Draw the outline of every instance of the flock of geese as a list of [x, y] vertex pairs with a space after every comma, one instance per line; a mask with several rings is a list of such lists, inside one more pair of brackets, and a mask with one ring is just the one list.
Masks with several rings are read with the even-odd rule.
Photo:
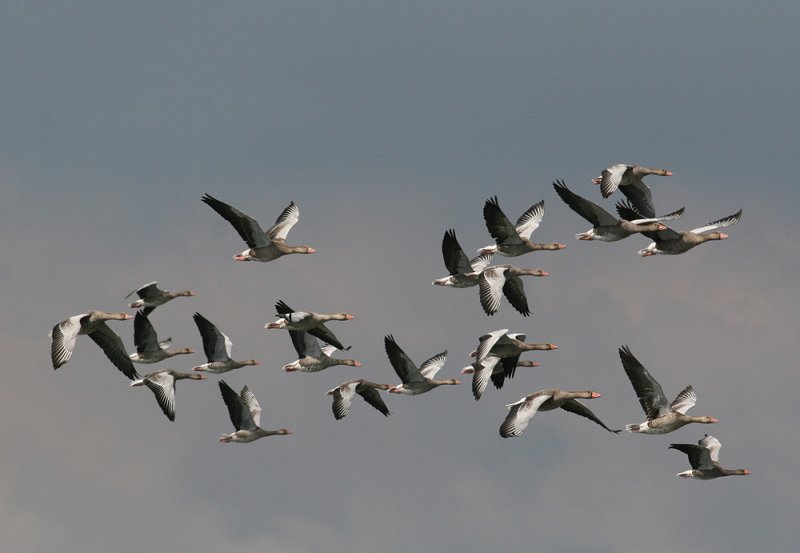
[[[195, 291], [164, 291], [153, 281], [129, 293], [139, 298], [128, 305], [138, 313], [92, 311], [70, 317], [54, 326], [51, 332], [51, 361], [55, 370], [70, 361], [78, 335], [88, 335], [103, 351], [113, 365], [132, 381], [130, 385], [150, 388], [167, 419], [175, 420], [175, 388], [177, 380], [205, 380], [206, 373], [219, 374], [261, 363], [256, 359], [234, 360], [231, 340], [203, 315], [197, 312], [192, 317], [200, 333], [207, 362], [192, 368], [190, 373], [166, 368], [140, 377], [133, 363], [151, 364], [194, 352], [191, 348], [173, 348], [170, 339], [160, 341], [148, 317], [156, 308], [176, 298], [196, 296]], [[627, 198], [616, 203], [616, 217], [597, 204], [571, 191], [562, 180], [552, 183], [557, 194], [574, 211], [593, 225], [590, 230], [575, 235], [578, 240], [618, 241], [638, 232], [653, 242], [637, 253], [642, 256], [682, 254], [705, 242], [728, 238], [719, 230], [739, 222], [741, 211], [689, 231], [676, 231], [664, 224], [682, 216], [684, 208], [656, 217], [651, 190], [642, 180], [647, 175], [672, 176], [671, 171], [616, 163], [591, 181], [598, 186], [604, 199], [618, 190]], [[486, 226], [495, 243], [479, 249], [471, 260], [459, 244], [454, 229], [447, 229], [442, 240], [443, 261], [449, 275], [432, 281], [434, 285], [458, 288], [478, 287], [481, 307], [489, 317], [499, 311], [503, 297], [524, 317], [531, 315], [522, 276], [546, 277], [548, 273], [541, 269], [520, 268], [508, 263], [492, 265], [495, 255], [510, 258], [541, 250], [562, 250], [564, 243], [539, 244], [530, 239], [544, 216], [544, 201], [532, 205], [512, 224], [494, 196], [486, 201], [482, 210]], [[462, 384], [458, 379], [435, 379], [447, 360], [447, 350], [433, 356], [417, 366], [390, 334], [384, 337], [385, 352], [401, 383], [394, 386], [361, 379], [349, 380], [326, 392], [333, 397], [332, 412], [337, 421], [347, 416], [357, 395], [385, 416], [391, 415], [379, 391], [410, 395], [426, 393], [440, 386]], [[360, 367], [359, 361], [332, 357], [336, 350], [348, 351], [328, 326], [328, 322], [353, 320], [353, 315], [345, 313], [326, 314], [294, 310], [281, 300], [275, 304], [277, 320], [264, 325], [267, 330], [287, 330], [299, 358], [281, 367], [285, 371], [317, 372], [336, 365]], [[691, 423], [711, 424], [719, 422], [715, 417], [686, 415], [697, 399], [693, 387], [688, 385], [670, 403], [658, 382], [625, 345], [619, 348], [620, 360], [645, 414], [645, 422], [625, 425], [625, 431], [644, 434], [666, 434]], [[256, 219], [206, 193], [201, 200], [231, 224], [249, 248], [233, 256], [236, 261], [270, 262], [288, 254], [311, 254], [316, 251], [308, 245], [287, 245], [288, 233], [299, 220], [299, 207], [291, 201], [270, 228], [264, 230]], [[526, 343], [526, 335], [501, 328], [480, 337], [471, 364], [460, 372], [472, 375], [472, 395], [479, 401], [491, 381], [498, 390], [514, 375], [517, 367], [538, 367], [538, 362], [519, 359], [524, 352], [558, 349], [554, 343]], [[509, 412], [498, 429], [502, 438], [520, 437], [538, 412], [561, 409], [586, 418], [615, 434], [623, 430], [608, 428], [580, 399], [594, 399], [602, 396], [593, 390], [570, 391], [553, 388], [538, 391], [506, 406]], [[217, 383], [235, 431], [221, 436], [219, 442], [251, 442], [265, 436], [292, 434], [289, 429], [268, 430], [261, 427], [261, 405], [246, 385], [238, 394], [222, 379]], [[686, 453], [692, 469], [677, 474], [681, 477], [702, 479], [751, 474], [747, 469], [724, 469], [719, 463], [720, 441], [707, 434], [696, 444], [673, 444], [669, 447]], [[128, 354], [120, 337], [107, 322], [133, 319], [136, 353]]]

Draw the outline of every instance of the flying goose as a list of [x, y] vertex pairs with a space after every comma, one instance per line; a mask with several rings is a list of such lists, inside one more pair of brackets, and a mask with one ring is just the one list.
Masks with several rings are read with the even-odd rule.
[[127, 299], [133, 294], [137, 294], [139, 299], [129, 304], [129, 307], [136, 309], [143, 308], [143, 314], [148, 315], [157, 307], [177, 297], [184, 297], [197, 296], [196, 292], [188, 290], [175, 292], [162, 290], [157, 287], [157, 281], [146, 284], [131, 292], [124, 298]]
[[134, 318], [134, 341], [137, 351], [129, 356], [133, 362], [148, 364], [155, 363], [176, 355], [191, 354], [195, 352], [190, 348], [170, 349], [171, 343], [171, 338], [161, 341], [159, 341], [155, 330], [143, 310], [137, 312]]
[[297, 371], [308, 372], [317, 372], [328, 368], [328, 367], [340, 365], [358, 367], [362, 366], [360, 362], [352, 359], [341, 359], [330, 357], [337, 348], [331, 345], [320, 346], [315, 337], [305, 331], [300, 331], [290, 330], [289, 333], [294, 347], [299, 357], [297, 360], [283, 366], [282, 369], [287, 372]]
[[324, 323], [328, 321], [341, 320], [353, 320], [354, 316], [346, 313], [324, 314], [309, 312], [295, 311], [281, 300], [275, 304], [278, 320], [264, 325], [266, 329], [282, 329], [304, 331], [334, 346], [338, 349], [345, 351], [349, 350], [351, 346], [345, 347], [327, 327]]
[[556, 388], [552, 388], [539, 391], [523, 398], [514, 403], [506, 405], [509, 412], [499, 430], [501, 436], [505, 438], [521, 436], [534, 416], [539, 411], [547, 411], [559, 408], [589, 419], [611, 432], [619, 434], [622, 430], [613, 430], [609, 428], [599, 419], [593, 413], [588, 407], [579, 402], [576, 398], [592, 399], [602, 397], [599, 393], [591, 391], [566, 391]]
[[424, 393], [442, 385], [453, 385], [462, 384], [458, 379], [437, 380], [433, 378], [443, 366], [447, 359], [447, 351], [438, 354], [425, 361], [418, 368], [402, 349], [397, 344], [392, 335], [386, 335], [384, 341], [386, 353], [395, 371], [403, 383], [387, 389], [391, 393], [398, 393], [410, 395], [416, 395]]
[[433, 285], [461, 288], [471, 287], [478, 285], [480, 273], [492, 263], [493, 253], [487, 253], [481, 254], [470, 260], [460, 245], [452, 228], [445, 232], [442, 244], [442, 253], [445, 266], [449, 272], [449, 276], [434, 280]]
[[227, 443], [231, 442], [248, 443], [266, 436], [277, 435], [287, 435], [292, 434], [291, 430], [284, 428], [276, 430], [266, 430], [260, 427], [261, 407], [257, 399], [249, 390], [247, 386], [243, 387], [239, 396], [224, 380], [220, 380], [219, 385], [222, 397], [227, 407], [231, 421], [237, 431], [230, 434], [222, 435], [219, 439], [219, 443]]
[[521, 276], [535, 276], [539, 277], [548, 276], [549, 273], [541, 269], [522, 269], [509, 264], [486, 267], [479, 275], [479, 294], [481, 306], [487, 315], [492, 316], [499, 310], [501, 299], [504, 294], [510, 304], [521, 314], [526, 317], [531, 314], [528, 304]]
[[672, 172], [665, 169], [654, 169], [637, 165], [616, 164], [603, 170], [601, 175], [593, 179], [593, 183], [600, 186], [602, 197], [607, 198], [618, 189], [636, 206], [637, 211], [646, 217], [655, 218], [655, 209], [653, 205], [651, 190], [641, 179], [648, 175], [673, 176]]
[[[462, 369], [462, 374], [473, 374], [472, 385], [472, 389], [473, 395], [476, 401], [480, 399], [487, 386], [490, 378], [497, 389], [502, 389], [506, 375], [506, 370], [505, 365], [502, 359], [494, 355], [490, 354], [480, 362], [474, 362], [470, 365]], [[528, 360], [518, 360], [513, 367], [514, 371], [510, 371], [510, 378], [517, 367], [539, 367], [540, 363]]]
[[[736, 213], [728, 216], [689, 231], [676, 231], [668, 227], [654, 232], [646, 231], [641, 233], [654, 241], [637, 253], [641, 256], [646, 257], [660, 254], [675, 255], [684, 253], [705, 242], [713, 240], [720, 240], [728, 238], [727, 234], [715, 231], [721, 228], [732, 226], [740, 220], [742, 213], [741, 209]], [[627, 215], [634, 216], [636, 212], [631, 205], [619, 204], [618, 210], [622, 216]]]
[[749, 475], [752, 473], [747, 469], [726, 469], [721, 466], [718, 459], [721, 443], [713, 436], [706, 434], [703, 439], [698, 441], [698, 445], [690, 444], [670, 444], [669, 448], [678, 450], [687, 453], [692, 470], [681, 472], [675, 476], [686, 478], [693, 478], [703, 480], [708, 480], [720, 477], [735, 475]]
[[699, 423], [708, 424], [720, 422], [716, 418], [705, 416], [690, 416], [685, 414], [696, 402], [696, 395], [691, 385], [682, 390], [670, 405], [660, 385], [650, 374], [647, 370], [633, 355], [627, 346], [621, 346], [618, 351], [624, 369], [631, 382], [647, 418], [645, 422], [638, 424], [629, 424], [625, 426], [626, 430], [633, 433], [652, 434], [665, 434], [676, 430], [689, 423]]
[[299, 220], [299, 209], [293, 201], [285, 208], [272, 227], [264, 231], [257, 220], [235, 208], [205, 193], [202, 200], [231, 224], [250, 248], [232, 257], [237, 261], [251, 261], [268, 262], [288, 254], [308, 254], [315, 253], [315, 249], [307, 245], [297, 246], [290, 246], [286, 244], [286, 239], [290, 230]]
[[540, 225], [544, 212], [544, 201], [539, 201], [523, 213], [514, 226], [501, 209], [496, 196], [487, 200], [484, 205], [483, 212], [484, 218], [488, 231], [495, 240], [496, 244], [484, 247], [477, 251], [484, 254], [493, 253], [510, 257], [515, 257], [529, 252], [543, 250], [556, 250], [563, 249], [567, 245], [556, 243], [540, 244], [532, 242], [530, 238], [532, 234]]
[[623, 218], [617, 218], [598, 205], [580, 196], [569, 190], [564, 182], [557, 180], [553, 184], [556, 191], [561, 198], [570, 208], [592, 224], [593, 228], [585, 232], [575, 235], [578, 240], [597, 240], [611, 242], [621, 240], [635, 233], [663, 230], [667, 228], [660, 222], [679, 218], [685, 209], [683, 208], [662, 217], [644, 218], [640, 217], [630, 220]]
[[260, 361], [253, 359], [242, 361], [236, 361], [230, 357], [232, 345], [231, 341], [225, 334], [221, 333], [215, 325], [199, 313], [194, 313], [193, 318], [202, 337], [203, 348], [208, 362], [192, 368], [193, 371], [204, 371], [216, 374], [222, 373], [250, 365], [260, 365]]
[[354, 399], [357, 394], [361, 396], [365, 401], [387, 417], [391, 414], [377, 390], [388, 390], [391, 386], [387, 384], [381, 384], [372, 382], [362, 379], [355, 379], [343, 383], [327, 392], [327, 395], [333, 395], [332, 411], [336, 420], [340, 420], [349, 414]]
[[73, 353], [78, 335], [87, 335], [100, 347], [111, 362], [128, 378], [132, 380], [139, 377], [127, 352], [120, 337], [105, 323], [109, 320], [130, 320], [132, 316], [126, 313], [111, 313], [95, 310], [73, 316], [55, 325], [49, 333], [51, 340], [51, 359], [53, 368], [57, 369], [69, 361]]
[[182, 372], [169, 369], [163, 370], [151, 373], [140, 379], [133, 381], [129, 386], [145, 386], [151, 390], [154, 394], [160, 407], [169, 420], [175, 421], [175, 381], [184, 379], [199, 380], [208, 378], [204, 374]]

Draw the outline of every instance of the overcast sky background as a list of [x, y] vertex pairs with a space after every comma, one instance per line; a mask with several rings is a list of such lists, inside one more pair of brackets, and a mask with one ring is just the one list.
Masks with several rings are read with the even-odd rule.
[[[799, 433], [797, 419], [800, 248], [790, 233], [800, 200], [797, 184], [800, 5], [795, 2], [399, 2], [80, 2], [5, 2], [0, 10], [0, 184], [4, 197], [0, 210], [3, 384], [0, 390], [0, 529], [4, 551], [81, 553], [394, 551], [703, 552], [791, 551], [797, 547]], [[218, 435], [233, 430], [214, 375], [204, 382], [179, 382], [175, 423], [166, 420], [148, 389], [132, 388], [88, 337], [80, 337], [70, 363], [53, 372], [47, 333], [56, 322], [91, 309], [124, 310], [127, 292], [153, 279], [169, 290], [196, 289], [198, 297], [178, 299], [150, 315], [157, 332], [199, 353], [138, 370], [187, 369], [204, 361], [192, 314], [198, 310], [233, 339], [235, 358], [259, 358], [263, 364], [223, 375], [236, 390], [247, 384], [261, 401], [265, 428], [290, 427], [295, 435], [242, 444], [217, 444]], [[676, 257], [639, 258], [643, 236], [612, 244], [578, 242], [572, 237], [590, 226], [561, 202], [550, 183], [562, 177], [573, 190], [612, 209], [589, 180], [617, 161], [668, 168], [673, 178], [648, 178], [659, 213], [687, 206], [675, 228], [690, 229], [744, 209], [729, 238]], [[358, 398], [348, 418], [335, 422], [326, 390], [352, 377], [397, 383], [382, 346], [389, 332], [417, 363], [447, 348], [450, 358], [440, 377], [458, 377], [481, 333], [505, 327], [560, 348], [525, 357], [542, 362], [474, 402], [468, 382], [414, 397], [388, 397], [388, 420]], [[439, 248], [444, 231], [453, 227], [468, 253], [491, 242], [480, 213], [485, 200], [495, 194], [511, 220], [542, 198], [547, 210], [536, 240], [565, 242], [567, 250], [516, 257], [514, 265], [546, 269], [552, 276], [525, 282], [534, 315], [524, 319], [505, 303], [494, 318], [483, 315], [476, 291], [431, 287], [431, 280], [446, 275]], [[591, 389], [604, 394], [588, 406], [615, 429], [645, 418], [616, 353], [625, 343], [673, 397], [691, 383], [699, 396], [692, 414], [717, 416], [717, 426], [691, 425], [667, 436], [614, 435], [565, 411], [542, 413], [517, 440], [498, 437], [506, 405], [542, 388]], [[280, 366], [297, 358], [286, 333], [263, 329], [279, 299], [298, 309], [353, 312], [355, 319], [330, 326], [364, 367], [334, 367], [317, 374], [282, 373]], [[313, 245], [318, 253], [259, 264], [231, 260], [245, 246], [231, 226], [199, 200], [207, 192], [270, 225], [291, 200], [302, 212], [288, 242]], [[669, 442], [695, 443], [706, 431], [720, 439], [722, 465], [752, 470], [750, 477], [701, 482], [675, 478], [689, 463]], [[133, 352], [131, 321], [110, 323]]]

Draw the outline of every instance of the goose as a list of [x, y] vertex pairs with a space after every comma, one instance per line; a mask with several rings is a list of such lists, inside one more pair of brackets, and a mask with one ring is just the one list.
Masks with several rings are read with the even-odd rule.
[[126, 313], [112, 313], [96, 310], [90, 310], [89, 312], [73, 316], [55, 325], [49, 333], [51, 340], [51, 360], [54, 369], [58, 369], [69, 361], [73, 353], [78, 335], [87, 335], [100, 347], [111, 362], [129, 379], [133, 380], [139, 377], [127, 352], [120, 337], [107, 325], [106, 321], [113, 320], [129, 320], [134, 317]]
[[651, 190], [641, 179], [648, 175], [673, 176], [672, 172], [665, 169], [656, 169], [635, 165], [623, 164], [619, 163], [611, 166], [603, 170], [600, 176], [593, 178], [592, 183], [600, 186], [602, 197], [607, 198], [618, 189], [637, 207], [637, 211], [646, 217], [655, 218], [655, 209], [653, 205]]
[[481, 272], [489, 266], [493, 259], [493, 253], [481, 254], [469, 260], [457, 240], [454, 229], [450, 229], [445, 232], [442, 244], [442, 253], [445, 266], [450, 274], [446, 277], [434, 280], [432, 284], [435, 285], [459, 288], [464, 288], [478, 285]]
[[704, 438], [698, 441], [698, 445], [692, 444], [670, 444], [669, 448], [679, 450], [688, 455], [692, 470], [681, 472], [675, 476], [686, 478], [693, 478], [703, 480], [708, 480], [720, 477], [736, 475], [748, 475], [752, 473], [747, 469], [726, 469], [721, 466], [718, 459], [721, 443], [713, 436], [705, 434]]
[[510, 257], [515, 257], [529, 252], [543, 250], [557, 250], [564, 249], [567, 245], [558, 243], [538, 244], [530, 240], [531, 235], [539, 226], [544, 214], [544, 201], [539, 201], [523, 213], [513, 226], [500, 207], [496, 196], [486, 200], [483, 210], [484, 219], [489, 233], [495, 240], [496, 244], [484, 247], [477, 251], [484, 254], [493, 253]]
[[503, 438], [518, 437], [522, 435], [537, 411], [547, 411], [560, 408], [572, 413], [588, 418], [610, 432], [617, 434], [622, 430], [613, 430], [607, 427], [600, 419], [596, 417], [590, 409], [578, 401], [577, 398], [592, 399], [602, 397], [599, 393], [592, 391], [566, 391], [556, 388], [551, 388], [536, 392], [521, 399], [514, 403], [506, 405], [509, 412], [499, 430], [500, 434]]
[[315, 249], [307, 245], [297, 246], [290, 246], [286, 244], [286, 239], [290, 230], [299, 220], [299, 209], [293, 201], [285, 208], [272, 227], [264, 231], [257, 220], [247, 215], [235, 208], [205, 193], [202, 200], [231, 224], [250, 248], [232, 257], [237, 261], [249, 261], [268, 262], [288, 254], [310, 254], [315, 253]]
[[327, 392], [327, 395], [333, 395], [332, 411], [336, 420], [340, 420], [349, 414], [354, 399], [356, 394], [360, 395], [365, 401], [387, 417], [391, 414], [377, 390], [388, 390], [391, 386], [387, 384], [381, 384], [372, 382], [362, 379], [355, 379], [343, 383]]
[[526, 351], [541, 350], [545, 351], [558, 349], [554, 343], [525, 343], [526, 335], [521, 333], [509, 333], [508, 329], [498, 329], [479, 337], [479, 345], [477, 349], [470, 353], [470, 357], [476, 357], [476, 362], [480, 363], [490, 354], [504, 360], [504, 366], [510, 370], [511, 374], [505, 374], [509, 377], [513, 376], [513, 371], [521, 354]]
[[242, 361], [235, 361], [230, 357], [232, 345], [231, 340], [224, 334], [219, 331], [216, 326], [199, 313], [194, 313], [193, 318], [197, 326], [202, 338], [204, 351], [208, 362], [199, 366], [193, 367], [192, 371], [204, 371], [216, 374], [227, 372], [245, 366], [256, 365], [260, 365], [260, 361], [253, 359]]
[[[526, 351], [546, 351], [558, 349], [554, 343], [526, 343], [526, 334], [518, 333], [509, 333], [508, 329], [498, 329], [480, 337], [478, 349], [469, 353], [470, 357], [476, 357], [472, 367], [484, 367], [484, 369], [473, 375], [473, 394], [477, 400], [487, 385], [487, 379], [491, 379], [496, 388], [501, 389], [506, 378], [513, 378], [517, 366], [523, 366], [519, 360], [522, 353]], [[492, 360], [485, 361], [492, 357], [499, 358], [501, 367], [492, 364]], [[491, 364], [491, 371], [487, 368]]]
[[[741, 208], [738, 212], [689, 231], [675, 231], [669, 227], [653, 232], [646, 231], [641, 233], [654, 241], [643, 249], [638, 251], [639, 256], [646, 257], [660, 254], [671, 255], [676, 255], [684, 253], [705, 242], [715, 240], [722, 240], [728, 238], [727, 234], [715, 231], [721, 228], [732, 226], [740, 220], [742, 213]], [[635, 214], [633, 207], [629, 205], [618, 205], [618, 212], [626, 214]]]
[[177, 297], [184, 297], [197, 296], [196, 292], [188, 290], [175, 292], [162, 290], [157, 287], [157, 280], [146, 284], [131, 292], [124, 298], [127, 299], [134, 294], [138, 295], [139, 299], [129, 304], [129, 307], [136, 309], [143, 308], [143, 314], [148, 315], [157, 307]]
[[171, 337], [159, 342], [157, 335], [152, 325], [142, 309], [134, 316], [134, 341], [137, 351], [129, 356], [132, 361], [137, 363], [150, 364], [158, 362], [176, 355], [191, 354], [195, 352], [190, 348], [170, 349], [171, 343]]
[[316, 338], [311, 335], [307, 332], [290, 330], [289, 334], [295, 349], [299, 356], [297, 360], [283, 366], [282, 369], [287, 372], [299, 371], [306, 372], [317, 372], [332, 366], [342, 365], [346, 366], [361, 367], [361, 362], [351, 359], [341, 359], [330, 357], [337, 347], [330, 345], [320, 346]]
[[248, 443], [266, 436], [277, 435], [289, 435], [293, 432], [286, 428], [275, 430], [266, 430], [260, 427], [261, 407], [256, 397], [249, 390], [245, 385], [238, 395], [224, 380], [220, 380], [219, 385], [222, 397], [228, 409], [229, 415], [236, 431], [230, 434], [223, 434], [219, 439], [220, 444], [233, 442]]
[[[505, 378], [505, 366], [502, 359], [494, 355], [489, 355], [480, 362], [475, 362], [461, 370], [462, 374], [473, 374], [472, 387], [473, 395], [476, 401], [480, 399], [487, 386], [490, 378], [497, 389], [502, 389]], [[533, 361], [526, 360], [516, 361], [511, 376], [517, 367], [539, 367], [540, 363]]]
[[387, 389], [391, 393], [398, 393], [410, 395], [422, 394], [442, 385], [457, 385], [462, 383], [457, 379], [435, 380], [434, 377], [447, 361], [447, 351], [438, 354], [425, 361], [418, 368], [396, 342], [392, 335], [387, 335], [384, 339], [385, 349], [391, 363], [402, 384], [396, 385]]
[[563, 201], [574, 211], [593, 224], [593, 229], [576, 235], [577, 240], [597, 240], [609, 242], [618, 241], [638, 232], [643, 233], [649, 231], [665, 230], [667, 227], [660, 222], [679, 218], [683, 213], [684, 207], [663, 217], [627, 219], [615, 217], [598, 205], [570, 191], [564, 182], [557, 180], [553, 184], [556, 191]]
[[479, 294], [481, 306], [486, 314], [490, 316], [494, 315], [499, 309], [502, 296], [505, 295], [511, 305], [521, 314], [526, 317], [531, 314], [528, 305], [523, 283], [520, 277], [524, 275], [542, 277], [550, 274], [542, 269], [523, 269], [507, 264], [485, 268], [479, 275]]
[[691, 385], [682, 390], [670, 405], [660, 385], [633, 355], [627, 346], [622, 346], [619, 350], [620, 358], [625, 371], [632, 384], [641, 405], [647, 417], [647, 421], [637, 424], [629, 424], [625, 426], [626, 430], [633, 433], [650, 434], [665, 434], [678, 429], [690, 423], [697, 423], [710, 424], [720, 422], [716, 418], [705, 416], [690, 416], [685, 414], [696, 402], [696, 395]]
[[295, 311], [280, 299], [275, 305], [279, 320], [263, 325], [267, 329], [282, 329], [304, 331], [334, 346], [338, 349], [345, 351], [349, 350], [351, 346], [345, 347], [327, 327], [324, 323], [328, 321], [341, 320], [353, 320], [354, 316], [346, 313], [324, 314], [309, 312]]
[[129, 385], [132, 387], [141, 386], [145, 386], [153, 392], [161, 409], [170, 421], [175, 421], [175, 382], [182, 379], [199, 380], [208, 378], [203, 374], [182, 372], [169, 369], [163, 370], [151, 373], [140, 379], [134, 381]]

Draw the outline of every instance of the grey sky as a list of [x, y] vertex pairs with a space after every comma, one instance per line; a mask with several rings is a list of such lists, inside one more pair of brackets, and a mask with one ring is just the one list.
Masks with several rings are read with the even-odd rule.
[[[800, 201], [796, 180], [799, 72], [796, 3], [690, 2], [402, 2], [253, 2], [7, 2], [0, 10], [0, 188], [0, 253], [2, 257], [0, 343], [5, 361], [1, 428], [0, 529], [6, 552], [158, 552], [483, 551], [738, 553], [795, 549], [799, 490], [795, 467], [800, 454], [796, 401], [800, 249], [789, 232]], [[216, 381], [179, 382], [175, 424], [163, 417], [150, 391], [132, 388], [89, 339], [81, 336], [71, 362], [53, 372], [46, 333], [56, 322], [89, 309], [121, 310], [128, 291], [154, 279], [167, 289], [194, 289], [200, 294], [157, 309], [150, 317], [159, 335], [200, 351], [202, 345], [190, 315], [198, 310], [232, 338], [236, 358], [258, 358], [264, 364], [224, 375], [236, 390], [247, 384], [262, 402], [264, 426], [295, 431], [246, 445], [216, 443], [231, 427]], [[688, 229], [744, 209], [729, 238], [676, 257], [638, 258], [647, 240], [637, 236], [615, 244], [577, 242], [572, 236], [589, 225], [560, 201], [550, 183], [562, 177], [572, 190], [610, 208], [589, 180], [617, 161], [669, 168], [673, 178], [648, 178], [659, 213], [687, 206], [675, 228]], [[523, 369], [501, 391], [490, 387], [476, 404], [466, 383], [415, 397], [387, 397], [388, 420], [358, 399], [346, 419], [334, 421], [327, 390], [352, 377], [397, 383], [382, 346], [389, 332], [417, 363], [447, 348], [443, 379], [457, 376], [482, 333], [506, 327], [560, 348], [527, 356], [543, 366]], [[536, 239], [568, 243], [562, 252], [538, 252], [514, 260], [515, 265], [546, 269], [552, 276], [526, 281], [533, 316], [523, 319], [505, 302], [495, 317], [484, 316], [475, 290], [440, 289], [430, 282], [446, 274], [440, 252], [442, 234], [451, 227], [468, 253], [490, 242], [480, 213], [484, 201], [495, 194], [511, 219], [542, 198], [547, 209]], [[626, 343], [673, 397], [689, 383], [698, 391], [696, 413], [720, 418], [719, 425], [685, 428], [667, 436], [614, 435], [565, 411], [539, 414], [520, 438], [504, 440], [497, 434], [508, 404], [541, 388], [592, 389], [604, 395], [587, 403], [612, 428], [644, 419], [616, 353]], [[286, 333], [263, 329], [279, 298], [299, 309], [356, 314], [333, 329], [364, 367], [334, 367], [317, 374], [284, 374], [279, 367], [297, 358]], [[236, 263], [230, 258], [245, 247], [231, 226], [199, 200], [205, 192], [238, 207], [268, 226], [292, 199], [302, 212], [289, 242], [312, 244], [318, 253], [261, 264]], [[689, 466], [685, 455], [666, 449], [671, 442], [695, 442], [707, 431], [720, 438], [722, 465], [752, 470], [750, 477], [697, 483], [674, 477]], [[203, 361], [199, 353], [156, 366], [185, 370]], [[110, 323], [132, 351], [132, 323]]]

